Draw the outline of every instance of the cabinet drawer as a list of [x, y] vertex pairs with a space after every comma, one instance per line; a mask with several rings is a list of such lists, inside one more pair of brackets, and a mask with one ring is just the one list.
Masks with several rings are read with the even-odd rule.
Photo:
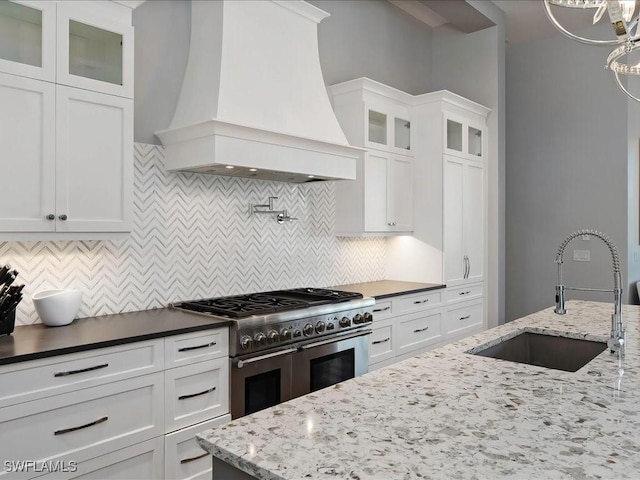
[[[143, 376], [12, 406], [0, 409], [0, 442], [3, 458], [11, 460], [53, 460], [66, 457], [78, 462], [158, 436], [163, 434], [163, 373], [156, 373]], [[8, 472], [0, 472], [1, 477]]]
[[401, 317], [398, 320], [398, 355], [417, 350], [427, 345], [437, 342], [441, 339], [441, 311], [435, 311], [430, 314], [418, 313]]
[[225, 357], [165, 371], [165, 431], [170, 432], [225, 414], [229, 412], [229, 359]]
[[375, 305], [373, 308], [373, 321], [376, 322], [383, 320], [391, 316], [393, 312], [392, 311], [392, 300], [379, 300], [381, 301], [376, 300]]
[[481, 298], [483, 295], [483, 284], [482, 283], [478, 284], [470, 285], [460, 287], [452, 288], [447, 288], [446, 293], [446, 301], [449, 303], [460, 301], [465, 301], [473, 299]]
[[446, 315], [445, 326], [445, 331], [447, 335], [456, 336], [463, 335], [470, 331], [475, 330], [483, 325], [483, 303], [481, 302], [469, 305], [465, 305], [458, 308], [448, 310]]
[[385, 360], [392, 357], [394, 355], [393, 346], [393, 320], [380, 322], [376, 320], [372, 327], [372, 334], [370, 335], [369, 350], [369, 364], [371, 364]]
[[397, 315], [421, 310], [442, 304], [442, 293], [438, 291], [436, 292], [425, 292], [420, 294], [398, 297], [393, 299], [393, 313]]
[[61, 470], [37, 478], [40, 480], [65, 479], [65, 480], [90, 479], [111, 480], [134, 479], [158, 479], [163, 478], [164, 459], [164, 438], [162, 436], [80, 463], [70, 468], [68, 461], [65, 465], [69, 471], [65, 472]]
[[114, 381], [163, 370], [163, 339], [150, 341], [141, 342], [120, 346], [93, 350], [85, 352], [59, 356], [0, 367], [0, 407], [33, 400]]
[[165, 338], [165, 363], [167, 369], [216, 358], [228, 356], [228, 328], [219, 328], [221, 329], [210, 330], [179, 335]]
[[165, 480], [172, 480], [210, 480], [212, 476], [212, 456], [198, 445], [195, 435], [205, 430], [217, 427], [231, 421], [231, 415], [224, 415], [215, 419], [192, 426], [172, 433], [165, 436]]

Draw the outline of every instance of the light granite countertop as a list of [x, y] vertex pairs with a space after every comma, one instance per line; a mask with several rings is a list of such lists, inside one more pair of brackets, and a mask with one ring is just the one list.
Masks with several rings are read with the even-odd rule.
[[627, 351], [621, 376], [617, 357], [606, 350], [576, 373], [572, 373], [467, 354], [471, 348], [514, 336], [524, 329], [574, 337], [607, 341], [613, 304], [578, 301], [570, 301], [565, 316], [555, 315], [550, 308], [413, 358], [234, 421], [198, 435], [199, 444], [216, 457], [257, 478], [266, 480], [341, 479], [409, 480], [414, 478], [481, 479], [640, 478], [640, 339], [638, 333], [640, 306], [623, 306], [623, 316], [627, 333]]

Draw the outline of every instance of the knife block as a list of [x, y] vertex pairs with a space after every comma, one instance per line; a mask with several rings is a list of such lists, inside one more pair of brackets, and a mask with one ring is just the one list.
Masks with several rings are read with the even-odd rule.
[[16, 311], [14, 308], [12, 311], [6, 313], [4, 316], [0, 317], [0, 335], [6, 335], [10, 334], [14, 331]]

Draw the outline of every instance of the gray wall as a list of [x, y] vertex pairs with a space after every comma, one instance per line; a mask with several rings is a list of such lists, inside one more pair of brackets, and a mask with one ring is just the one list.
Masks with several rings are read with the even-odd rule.
[[[506, 252], [506, 318], [511, 320], [553, 304], [556, 279], [555, 252], [565, 236], [580, 228], [595, 228], [608, 234], [617, 245], [622, 259], [624, 283], [627, 277], [627, 173], [628, 159], [627, 136], [627, 99], [617, 88], [611, 74], [602, 68], [609, 49], [583, 45], [558, 34], [550, 38], [507, 46], [507, 77]], [[565, 257], [565, 281], [566, 285], [608, 288], [613, 284], [610, 257], [596, 239], [588, 241], [578, 240], [568, 246]], [[592, 261], [588, 263], [572, 262], [573, 249], [590, 249]], [[611, 301], [611, 295], [569, 293], [568, 297]]]
[[[430, 91], [431, 29], [395, 6], [383, 0], [317, 0], [310, 2], [332, 15], [319, 24], [320, 59], [326, 85], [365, 76], [410, 93], [422, 93]], [[187, 0], [148, 0], [134, 12], [133, 22], [136, 30], [135, 101], [135, 142], [160, 144], [154, 132], [168, 127], [173, 116], [183, 78], [189, 51], [191, 2]]]
[[504, 210], [505, 182], [505, 46], [506, 23], [504, 12], [491, 3], [482, 1], [470, 1], [469, 3], [494, 22], [496, 26], [480, 31], [468, 34], [463, 34], [445, 26], [435, 29], [433, 38], [432, 81], [433, 90], [446, 89], [493, 109], [488, 118], [489, 140], [487, 169], [488, 183], [488, 219], [487, 223], [488, 247], [487, 283], [486, 287], [488, 326], [494, 326], [505, 321], [504, 303], [505, 291], [505, 258], [504, 254], [505, 234], [505, 214]]
[[174, 113], [188, 58], [190, 38], [191, 2], [186, 0], [148, 0], [133, 12], [133, 24], [135, 28], [135, 112], [134, 138], [137, 143], [160, 144], [159, 138], [155, 137], [154, 132], [168, 128]]
[[411, 94], [418, 94], [430, 91], [432, 36], [430, 28], [405, 12], [386, 1], [374, 0], [312, 0], [311, 3], [332, 15], [319, 23], [319, 44], [321, 65], [325, 82], [329, 85], [361, 77], [367, 77]]

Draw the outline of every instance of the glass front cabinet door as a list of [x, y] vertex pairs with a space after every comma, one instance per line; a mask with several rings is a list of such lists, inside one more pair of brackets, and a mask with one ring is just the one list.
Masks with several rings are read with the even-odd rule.
[[444, 143], [445, 147], [444, 151], [448, 154], [471, 159], [481, 160], [484, 155], [483, 144], [483, 127], [471, 125], [467, 119], [447, 116], [445, 119], [445, 136]]
[[409, 119], [409, 112], [398, 111], [394, 112], [387, 109], [371, 106], [366, 109], [366, 118], [367, 124], [365, 129], [366, 143], [367, 147], [407, 155], [411, 155], [411, 123]]
[[55, 30], [56, 3], [49, 1], [16, 1], [0, 0], [0, 71], [2, 72], [40, 80], [55, 81], [55, 59], [56, 55]]
[[57, 8], [57, 36], [58, 48], [57, 71], [57, 83], [61, 84], [129, 98], [133, 98], [133, 60], [134, 30], [130, 23], [130, 17], [122, 15], [121, 8], [127, 8], [112, 2], [97, 3], [91, 2], [59, 2]]
[[133, 99], [133, 73], [134, 37], [129, 8], [114, 2], [107, 2], [7, 0], [0, 0], [0, 72], [7, 73]]

